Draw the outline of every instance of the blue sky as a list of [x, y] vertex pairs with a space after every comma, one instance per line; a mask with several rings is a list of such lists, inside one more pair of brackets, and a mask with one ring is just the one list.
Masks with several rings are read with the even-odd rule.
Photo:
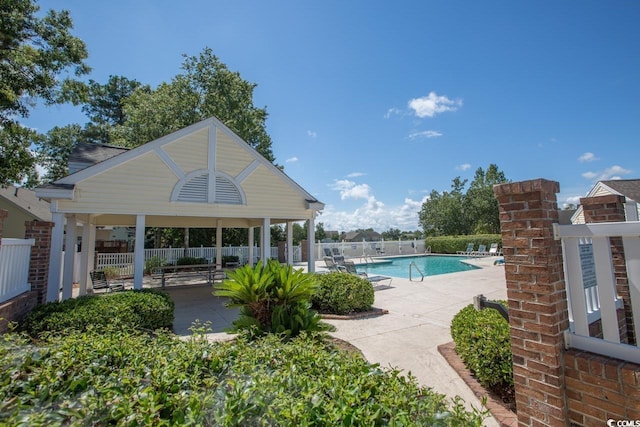
[[[416, 230], [421, 203], [432, 190], [449, 190], [454, 177], [472, 180], [476, 169], [494, 163], [513, 181], [544, 178], [560, 182], [559, 204], [576, 203], [599, 179], [640, 178], [640, 1], [405, 1], [401, 2], [232, 0], [218, 1], [112, 0], [108, 1], [58, 0], [38, 2], [43, 9], [70, 9], [76, 34], [87, 43], [93, 73], [88, 77], [104, 84], [110, 75], [121, 75], [154, 86], [179, 74], [183, 53], [193, 56], [207, 47], [244, 79], [257, 84], [253, 103], [268, 110], [267, 129], [272, 138], [274, 154], [286, 173], [327, 206], [318, 220], [328, 230], [347, 231], [358, 228]], [[25, 123], [44, 132], [56, 125], [87, 122], [79, 109], [59, 107], [37, 108]]]

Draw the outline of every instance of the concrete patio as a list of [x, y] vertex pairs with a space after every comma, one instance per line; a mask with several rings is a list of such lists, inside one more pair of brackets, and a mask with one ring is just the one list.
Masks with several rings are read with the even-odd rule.
[[[449, 326], [454, 315], [465, 306], [471, 303], [474, 296], [481, 293], [490, 299], [506, 299], [506, 289], [503, 266], [493, 266], [494, 257], [471, 259], [467, 262], [483, 267], [477, 270], [426, 277], [420, 282], [394, 278], [391, 288], [378, 290], [375, 294], [375, 307], [388, 310], [389, 314], [354, 320], [326, 320], [337, 328], [331, 335], [348, 342], [360, 349], [368, 361], [379, 364], [384, 367], [395, 367], [414, 376], [418, 382], [450, 397], [459, 396], [468, 404], [479, 408], [482, 404], [437, 350], [437, 346], [451, 341]], [[229, 335], [224, 332], [237, 315], [237, 310], [224, 307], [224, 299], [212, 296], [212, 287], [204, 285], [170, 287], [166, 289], [176, 303], [174, 329], [178, 335], [189, 335], [192, 323], [197, 320], [204, 322], [210, 321], [212, 330], [210, 336], [212, 340], [228, 339]], [[498, 426], [497, 421], [490, 417], [484, 423], [488, 426]]]

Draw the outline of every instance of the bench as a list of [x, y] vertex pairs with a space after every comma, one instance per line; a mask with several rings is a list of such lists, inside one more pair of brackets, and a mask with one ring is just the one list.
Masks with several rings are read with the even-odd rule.
[[226, 273], [222, 270], [216, 269], [215, 264], [196, 264], [192, 265], [168, 265], [155, 267], [152, 272], [152, 276], [161, 280], [162, 289], [164, 288], [168, 280], [183, 280], [187, 278], [200, 278], [206, 280], [207, 284], [212, 284], [217, 281], [221, 281], [226, 279]]
[[124, 284], [113, 284], [108, 280], [104, 271], [93, 271], [89, 272], [92, 283], [92, 290], [105, 290], [108, 292], [117, 291], [121, 291], [125, 289]]

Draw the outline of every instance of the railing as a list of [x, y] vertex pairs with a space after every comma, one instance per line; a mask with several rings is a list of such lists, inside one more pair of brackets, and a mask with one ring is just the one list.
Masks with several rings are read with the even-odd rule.
[[412, 269], [415, 268], [421, 276], [420, 282], [424, 280], [424, 274], [420, 269], [416, 263], [412, 261], [409, 265], [409, 280], [412, 281], [413, 281], [412, 276]]
[[347, 258], [371, 257], [390, 256], [404, 255], [425, 254], [425, 248], [424, 240], [397, 240], [364, 241], [346, 242], [346, 241], [326, 243], [316, 243], [316, 259], [322, 259], [325, 247], [332, 251], [335, 247]]
[[[565, 276], [569, 305], [570, 329], [564, 333], [566, 346], [609, 356], [640, 364], [640, 348], [636, 345], [622, 344], [617, 310], [623, 306], [617, 293], [610, 238], [617, 237], [622, 239], [632, 314], [634, 321], [633, 329], [637, 341], [640, 337], [640, 222], [620, 222], [571, 225], [554, 225], [554, 237], [562, 240]], [[589, 326], [599, 320], [601, 324], [602, 338], [590, 337]]]
[[[186, 257], [204, 258], [210, 261], [216, 258], [216, 247], [197, 247], [188, 249], [180, 248], [145, 249], [145, 261], [155, 257], [165, 261], [168, 264], [174, 264], [179, 258]], [[98, 253], [96, 259], [96, 271], [106, 267], [115, 267], [120, 269], [120, 275], [125, 276], [132, 276], [134, 273], [134, 253]], [[238, 256], [241, 264], [247, 263], [249, 256], [249, 247], [222, 247], [222, 256]], [[278, 247], [272, 247], [270, 251], [270, 258], [278, 259]], [[260, 259], [260, 247], [254, 247], [254, 258]], [[294, 249], [294, 261], [299, 261], [300, 251]]]
[[34, 239], [24, 239], [2, 238], [0, 249], [0, 304], [23, 293], [30, 291], [30, 284], [28, 280], [30, 260], [31, 248], [35, 242]]

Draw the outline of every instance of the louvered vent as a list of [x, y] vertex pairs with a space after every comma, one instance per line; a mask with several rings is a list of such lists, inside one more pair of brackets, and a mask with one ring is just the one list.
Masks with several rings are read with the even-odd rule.
[[177, 201], [190, 202], [199, 202], [206, 203], [208, 198], [208, 174], [204, 174], [193, 178], [184, 184], [178, 195]]
[[215, 203], [232, 204], [242, 204], [242, 199], [240, 194], [238, 190], [234, 184], [226, 178], [224, 177], [217, 176], [215, 183]]

